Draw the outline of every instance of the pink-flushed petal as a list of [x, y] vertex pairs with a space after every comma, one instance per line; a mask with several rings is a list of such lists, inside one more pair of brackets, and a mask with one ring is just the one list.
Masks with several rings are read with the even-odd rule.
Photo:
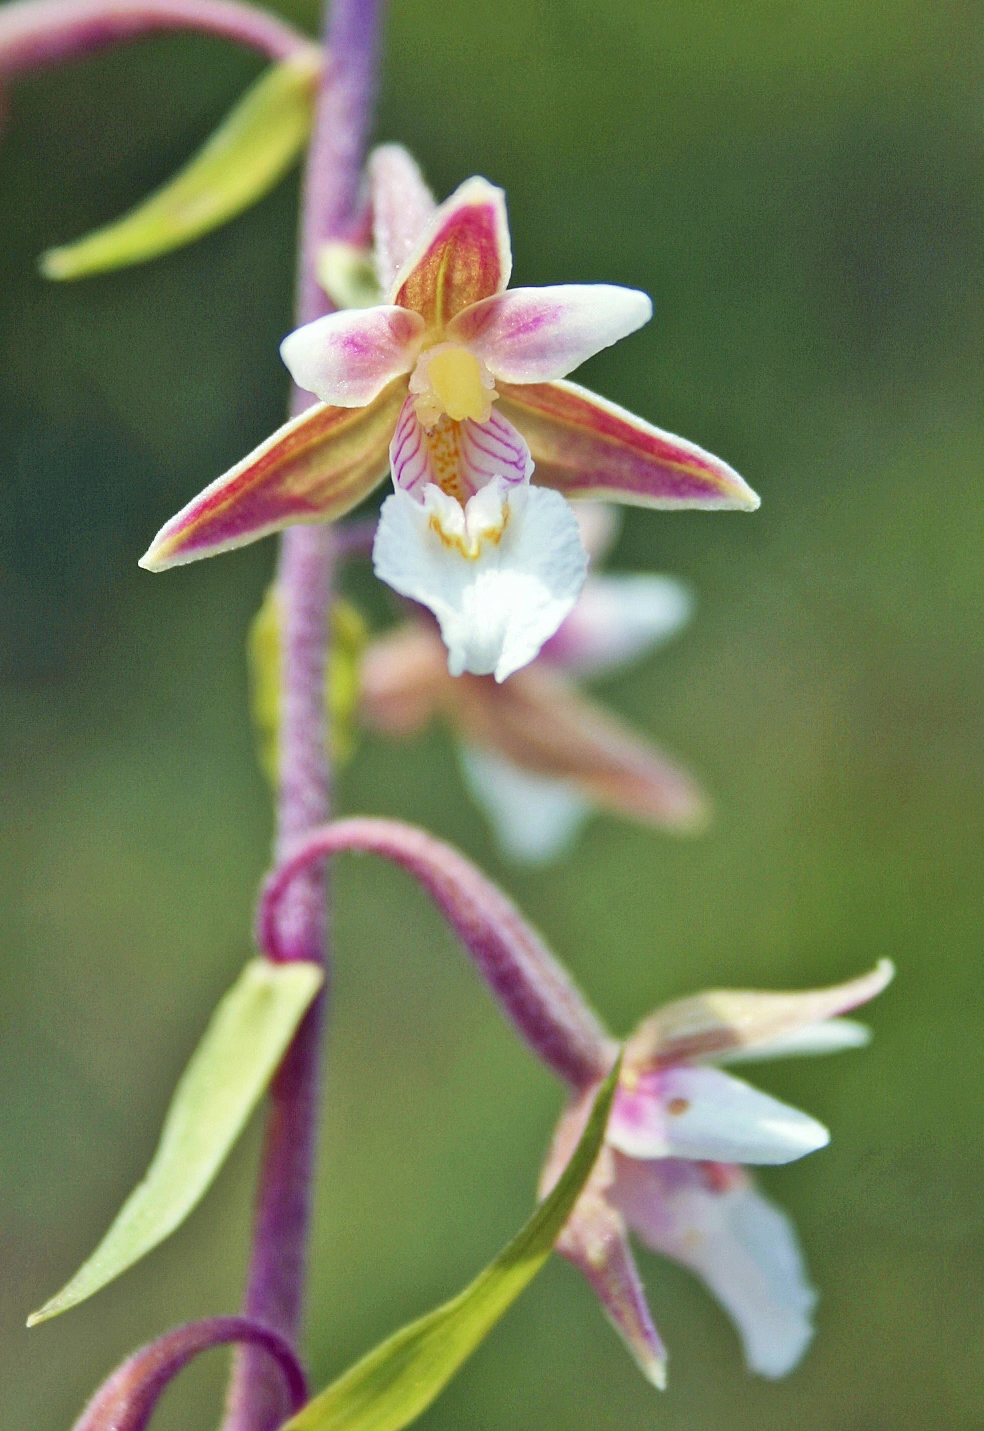
[[360, 674], [360, 718], [368, 728], [398, 737], [408, 737], [421, 731], [447, 702], [454, 682], [447, 669], [447, 653], [436, 627], [413, 620], [373, 641], [363, 656]]
[[[666, 1350], [652, 1319], [629, 1243], [624, 1219], [612, 1204], [609, 1195], [616, 1171], [612, 1153], [604, 1147], [592, 1174], [556, 1244], [556, 1249], [585, 1275], [600, 1301], [603, 1309], [648, 1381], [662, 1390], [666, 1383]], [[552, 1189], [572, 1154], [590, 1111], [593, 1089], [573, 1102], [560, 1119], [540, 1180], [539, 1197], [545, 1197]]]
[[627, 1043], [626, 1064], [636, 1069], [683, 1061], [712, 1059], [728, 1052], [769, 1045], [778, 1039], [851, 1010], [879, 995], [895, 974], [890, 960], [884, 959], [869, 973], [835, 986], [789, 993], [745, 990], [712, 990], [662, 1007], [640, 1025]]
[[160, 530], [139, 565], [156, 572], [241, 546], [293, 524], [335, 521], [356, 506], [385, 478], [389, 465], [388, 444], [407, 389], [406, 379], [397, 379], [368, 407], [356, 409], [317, 405], [288, 422], [233, 468], [201, 492]]
[[416, 361], [424, 334], [423, 319], [401, 307], [382, 305], [364, 309], [352, 309], [329, 314], [290, 333], [280, 345], [281, 357], [299, 388], [316, 394], [321, 401], [345, 408], [362, 407], [374, 400], [395, 378], [410, 372]]
[[730, 466], [690, 442], [658, 429], [616, 405], [569, 381], [528, 385], [498, 384], [500, 410], [526, 438], [536, 464], [535, 482], [561, 490], [567, 497], [582, 497], [659, 509], [697, 508], [755, 510], [761, 501]]
[[511, 252], [504, 194], [482, 177], [472, 177], [435, 211], [393, 283], [391, 301], [421, 314], [430, 330], [437, 333], [463, 309], [506, 288], [511, 270]]
[[436, 203], [414, 159], [405, 148], [395, 143], [377, 147], [371, 154], [367, 165], [371, 200], [376, 274], [382, 289], [388, 292], [401, 268], [409, 257], [436, 207]]
[[576, 504], [575, 511], [583, 545], [593, 566], [602, 561], [615, 545], [621, 530], [623, 513], [619, 508], [608, 503], [580, 501]]
[[627, 1067], [617, 1093], [607, 1133], [609, 1143], [628, 1156], [643, 1159], [670, 1157], [751, 1164], [782, 1165], [818, 1150], [829, 1142], [829, 1131], [810, 1116], [717, 1069], [683, 1064], [639, 1072]]
[[541, 383], [564, 377], [590, 357], [643, 326], [652, 316], [652, 302], [644, 292], [612, 285], [596, 284], [511, 289], [480, 301], [459, 313], [447, 327], [448, 339], [466, 344], [498, 380], [517, 384]]
[[754, 1372], [773, 1378], [787, 1375], [801, 1359], [813, 1336], [812, 1315], [816, 1302], [793, 1225], [783, 1212], [758, 1192], [751, 1178], [739, 1166], [674, 1161], [639, 1162], [614, 1154], [614, 1183], [609, 1196], [647, 1246], [696, 1272], [731, 1317], [742, 1338], [747, 1363]]
[[391, 444], [391, 457], [394, 485], [422, 500], [426, 485], [433, 484], [462, 504], [496, 477], [501, 477], [509, 486], [527, 482], [533, 470], [533, 463], [524, 439], [494, 408], [487, 422], [481, 423], [468, 419], [458, 422], [444, 415], [429, 430], [417, 419], [413, 396], [404, 403]]
[[560, 669], [580, 678], [604, 677], [642, 657], [677, 633], [689, 620], [694, 604], [689, 589], [669, 576], [621, 573], [590, 576], [571, 615], [541, 651], [542, 657]]
[[567, 681], [541, 661], [499, 686], [483, 678], [461, 677], [451, 688], [448, 712], [462, 739], [469, 745], [498, 753], [520, 769], [571, 783], [597, 808], [679, 834], [694, 834], [706, 826], [709, 806], [694, 779], [656, 748], [581, 694]]

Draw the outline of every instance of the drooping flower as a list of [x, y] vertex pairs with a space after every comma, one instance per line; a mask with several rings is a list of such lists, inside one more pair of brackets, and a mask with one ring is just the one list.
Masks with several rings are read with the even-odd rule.
[[[751, 1368], [767, 1376], [782, 1376], [796, 1364], [811, 1339], [813, 1294], [794, 1230], [786, 1216], [757, 1191], [744, 1165], [786, 1163], [825, 1145], [830, 1136], [819, 1122], [722, 1071], [719, 1065], [782, 1056], [831, 1053], [867, 1043], [868, 1029], [840, 1015], [878, 995], [893, 977], [893, 965], [884, 959], [868, 974], [834, 987], [789, 993], [717, 989], [664, 1006], [639, 1026], [624, 1047], [618, 1087], [601, 1155], [556, 1246], [586, 1275], [647, 1378], [663, 1385], [666, 1353], [653, 1323], [629, 1242], [629, 1231], [698, 1274], [736, 1322]], [[280, 921], [284, 900], [297, 877], [343, 851], [374, 853], [399, 864], [427, 892], [459, 937], [495, 1000], [532, 1053], [567, 1085], [572, 1101], [560, 1120], [541, 1180], [541, 1191], [553, 1186], [580, 1136], [591, 1101], [621, 1051], [575, 983], [509, 898], [457, 850], [424, 831], [391, 819], [356, 817], [325, 824], [301, 839], [267, 881], [258, 912], [258, 940], [273, 960], [288, 957], [290, 944]]]
[[[665, 1351], [651, 1319], [627, 1238], [630, 1229], [648, 1246], [698, 1274], [736, 1324], [750, 1369], [770, 1378], [785, 1375], [797, 1364], [813, 1336], [811, 1315], [815, 1300], [795, 1231], [787, 1216], [758, 1190], [744, 1165], [786, 1163], [826, 1145], [830, 1135], [820, 1123], [724, 1072], [716, 1065], [786, 1056], [829, 1053], [865, 1044], [870, 1036], [865, 1026], [838, 1016], [881, 993], [895, 971], [885, 959], [870, 974], [832, 988], [793, 993], [715, 990], [665, 1006], [641, 1024], [626, 1046], [622, 1076], [602, 1155], [557, 1248], [588, 1277], [609, 1317], [648, 1378], [661, 1386], [665, 1377]], [[561, 1119], [541, 1181], [541, 1192], [549, 1188], [567, 1160], [590, 1106], [592, 1084], [578, 1094]]]
[[[680, 834], [696, 832], [706, 823], [707, 803], [695, 781], [669, 757], [578, 690], [577, 680], [615, 672], [672, 636], [688, 620], [693, 604], [688, 590], [673, 578], [644, 574], [591, 574], [573, 610], [533, 663], [500, 686], [488, 677], [450, 678], [438, 630], [422, 614], [372, 642], [362, 659], [360, 713], [367, 727], [405, 738], [423, 729], [437, 714], [447, 720], [455, 734], [463, 777], [472, 795], [488, 817], [500, 847], [510, 859], [545, 862], [565, 853], [594, 808]], [[612, 509], [585, 502], [577, 507], [582, 540], [592, 559], [601, 558], [615, 537], [616, 523]]]
[[659, 430], [563, 378], [587, 358], [648, 322], [652, 304], [644, 293], [607, 284], [508, 289], [511, 255], [504, 195], [482, 178], [471, 178], [436, 209], [409, 155], [388, 147], [371, 163], [376, 267], [386, 302], [330, 314], [288, 335], [281, 352], [297, 384], [320, 398], [195, 499], [161, 530], [141, 564], [153, 571], [241, 545], [296, 522], [335, 520], [360, 502], [393, 469], [394, 493], [383, 505], [374, 553], [376, 573], [401, 593], [431, 608], [440, 624], [452, 673], [493, 674], [499, 682], [530, 661], [571, 612], [585, 578], [586, 560], [566, 497], [598, 497], [650, 507], [756, 508], [759, 499], [729, 466], [689, 443]]

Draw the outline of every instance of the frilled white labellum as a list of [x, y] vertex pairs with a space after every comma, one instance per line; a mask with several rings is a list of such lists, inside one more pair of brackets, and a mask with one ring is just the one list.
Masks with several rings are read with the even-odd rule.
[[423, 501], [399, 489], [383, 503], [373, 551], [376, 575], [401, 594], [428, 606], [439, 622], [451, 673], [490, 674], [501, 682], [532, 659], [573, 608], [586, 576], [587, 562], [572, 509], [558, 493], [521, 484], [512, 485], [496, 475], [463, 505], [431, 482], [424, 487]]

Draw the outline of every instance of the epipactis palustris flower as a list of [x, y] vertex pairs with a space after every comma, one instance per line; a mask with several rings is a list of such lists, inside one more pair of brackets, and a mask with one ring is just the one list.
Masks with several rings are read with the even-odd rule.
[[[630, 1228], [648, 1247], [686, 1266], [700, 1277], [737, 1325], [750, 1369], [768, 1377], [785, 1376], [798, 1362], [813, 1336], [811, 1314], [816, 1302], [793, 1226], [784, 1213], [759, 1192], [744, 1165], [781, 1165], [827, 1145], [829, 1133], [818, 1121], [722, 1071], [719, 1064], [834, 1052], [866, 1044], [868, 1028], [839, 1016], [879, 994], [894, 975], [890, 961], [884, 959], [870, 973], [835, 987], [792, 993], [714, 990], [665, 1006], [642, 1023], [626, 1044], [622, 1075], [602, 1155], [556, 1247], [588, 1276], [608, 1315], [648, 1378], [663, 1385], [666, 1354], [652, 1321], [627, 1239]], [[552, 1186], [573, 1149], [590, 1107], [592, 1084], [579, 1092], [561, 1119], [541, 1181], [541, 1194]]]
[[[501, 681], [531, 660], [572, 609], [585, 578], [586, 559], [567, 497], [595, 497], [653, 507], [756, 508], [759, 500], [731, 467], [685, 440], [661, 431], [563, 378], [592, 355], [641, 327], [651, 317], [651, 300], [639, 291], [604, 284], [508, 289], [512, 255], [503, 193], [482, 178], [471, 178], [436, 209], [410, 157], [390, 148], [369, 175], [397, 175], [387, 194], [377, 179], [374, 195], [377, 270], [386, 290], [382, 304], [330, 314], [289, 334], [280, 351], [297, 384], [320, 399], [197, 497], [161, 530], [141, 564], [154, 571], [243, 544], [293, 523], [335, 520], [360, 502], [392, 469], [394, 493], [383, 505], [374, 551], [375, 572], [399, 592], [431, 608], [441, 626], [451, 673], [493, 674]], [[410, 195], [399, 244], [397, 203]]]
[[[661, 750], [579, 689], [581, 680], [614, 674], [676, 634], [689, 618], [694, 604], [687, 588], [671, 577], [641, 573], [590, 573], [572, 612], [531, 663], [500, 686], [489, 676], [450, 677], [438, 629], [423, 613], [375, 639], [364, 653], [360, 670], [359, 716], [367, 727], [402, 739], [419, 733], [438, 715], [452, 727], [465, 784], [488, 819], [501, 852], [520, 862], [543, 863], [566, 853], [594, 809], [677, 834], [697, 833], [707, 825], [708, 803], [693, 777]], [[582, 542], [592, 560], [602, 556], [618, 532], [614, 509], [586, 502], [576, 507]]]
[[[833, 987], [786, 993], [716, 989], [666, 1005], [642, 1022], [624, 1046], [620, 1078], [601, 1155], [556, 1245], [587, 1277], [647, 1378], [659, 1386], [665, 1381], [665, 1350], [653, 1323], [629, 1242], [630, 1228], [646, 1244], [697, 1273], [737, 1324], [750, 1368], [766, 1376], [782, 1376], [797, 1364], [812, 1336], [811, 1315], [815, 1300], [794, 1229], [784, 1214], [757, 1191], [745, 1165], [782, 1165], [825, 1146], [830, 1135], [819, 1122], [722, 1070], [722, 1064], [805, 1054], [830, 1053], [866, 1044], [869, 1030], [841, 1015], [880, 994], [894, 975], [892, 964], [884, 959], [868, 974]], [[541, 1179], [541, 1193], [553, 1186], [579, 1138], [595, 1094], [620, 1052], [619, 1043], [605, 1028], [572, 979], [508, 897], [457, 850], [424, 831], [392, 820], [358, 817], [331, 823], [303, 837], [269, 879], [260, 900], [258, 939], [271, 958], [290, 957], [279, 913], [295, 878], [341, 851], [373, 852], [402, 866], [426, 891], [455, 930], [494, 997], [530, 1050], [567, 1085], [571, 1098], [557, 1128]]]

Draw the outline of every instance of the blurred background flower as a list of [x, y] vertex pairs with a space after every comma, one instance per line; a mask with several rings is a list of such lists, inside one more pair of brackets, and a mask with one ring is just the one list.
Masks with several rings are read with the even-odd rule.
[[[378, 138], [407, 142], [439, 193], [479, 171], [509, 191], [518, 284], [613, 281], [652, 293], [656, 317], [623, 354], [616, 348], [585, 365], [585, 384], [726, 456], [764, 498], [756, 517], [630, 513], [607, 570], [672, 572], [700, 595], [700, 619], [683, 639], [611, 680], [604, 701], [639, 732], [686, 756], [714, 796], [716, 820], [702, 840], [673, 842], [610, 820], [591, 823], [569, 861], [528, 874], [499, 864], [480, 815], [462, 798], [450, 737], [437, 725], [406, 745], [366, 738], [338, 782], [339, 807], [409, 817], [453, 839], [506, 882], [613, 1027], [628, 1028], [653, 1005], [706, 985], [799, 987], [836, 981], [888, 954], [900, 967], [893, 998], [870, 1012], [877, 1037], [864, 1058], [770, 1066], [756, 1082], [837, 1130], [833, 1146], [761, 1183], [794, 1216], [821, 1299], [816, 1341], [796, 1374], [777, 1386], [749, 1379], [726, 1319], [683, 1271], [640, 1258], [674, 1356], [671, 1386], [659, 1404], [600, 1325], [590, 1289], [557, 1258], [421, 1425], [631, 1428], [854, 1431], [963, 1431], [980, 1421], [982, 1024], [982, 706], [980, 326], [983, 242], [979, 7], [876, 0], [822, 6], [503, 0], [494, 8], [405, 0], [393, 8]], [[0, 1370], [10, 1425], [66, 1428], [103, 1372], [165, 1325], [236, 1306], [241, 1286], [255, 1142], [238, 1150], [209, 1201], [168, 1245], [85, 1311], [25, 1334], [23, 1315], [76, 1265], [146, 1165], [170, 1087], [242, 960], [269, 835], [268, 792], [254, 762], [242, 648], [272, 569], [272, 543], [154, 580], [134, 565], [161, 522], [283, 419], [287, 389], [276, 346], [290, 328], [296, 186], [292, 180], [236, 222], [164, 261], [74, 287], [42, 284], [34, 258], [128, 208], [191, 154], [261, 70], [260, 60], [214, 40], [167, 36], [13, 85], [0, 151], [0, 670], [0, 895], [3, 899]], [[427, 902], [395, 870], [348, 860], [336, 875], [338, 964], [308, 1350], [318, 1385], [402, 1321], [461, 1286], [523, 1220], [561, 1094], [512, 1038]], [[223, 1367], [197, 1365], [163, 1403], [154, 1431], [213, 1426]], [[352, 567], [348, 592], [381, 626], [388, 608], [368, 572]], [[316, 6], [292, 0], [280, 12], [310, 28]]]

